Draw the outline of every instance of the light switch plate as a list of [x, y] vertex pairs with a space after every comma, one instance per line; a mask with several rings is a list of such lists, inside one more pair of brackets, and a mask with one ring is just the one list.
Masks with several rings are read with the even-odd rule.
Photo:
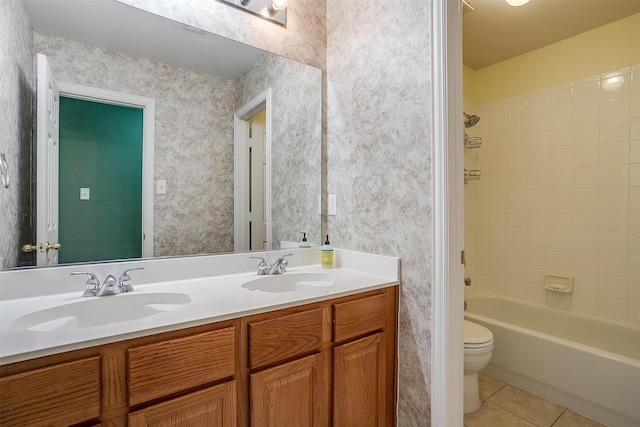
[[90, 188], [80, 188], [80, 200], [90, 200]]
[[166, 180], [157, 180], [156, 183], [156, 194], [166, 194], [167, 190], [166, 184]]
[[332, 216], [336, 216], [337, 214], [337, 197], [335, 194], [332, 194], [328, 195], [328, 215]]

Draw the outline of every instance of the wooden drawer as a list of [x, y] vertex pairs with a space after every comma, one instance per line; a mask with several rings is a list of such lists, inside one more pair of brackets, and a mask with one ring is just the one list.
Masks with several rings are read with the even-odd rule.
[[318, 308], [298, 313], [276, 317], [262, 321], [250, 322], [248, 326], [249, 338], [249, 367], [254, 369], [271, 364], [320, 349], [322, 345], [322, 309]]
[[0, 379], [0, 425], [15, 426], [60, 425], [70, 425], [80, 423], [100, 416], [101, 385], [100, 376], [100, 356], [89, 358], [39, 369], [6, 377]]
[[382, 294], [337, 304], [333, 305], [334, 323], [334, 342], [339, 342], [378, 330], [383, 329], [385, 325], [386, 305], [386, 294]]
[[226, 378], [233, 377], [235, 370], [235, 327], [226, 328], [185, 337], [136, 347], [127, 350], [129, 397], [129, 404], [134, 405]]

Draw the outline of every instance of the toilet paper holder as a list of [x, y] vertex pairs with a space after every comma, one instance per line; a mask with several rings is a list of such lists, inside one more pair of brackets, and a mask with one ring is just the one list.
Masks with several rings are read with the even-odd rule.
[[571, 293], [573, 290], [573, 284], [574, 280], [573, 276], [549, 273], [545, 274], [545, 289], [551, 291], [565, 293]]

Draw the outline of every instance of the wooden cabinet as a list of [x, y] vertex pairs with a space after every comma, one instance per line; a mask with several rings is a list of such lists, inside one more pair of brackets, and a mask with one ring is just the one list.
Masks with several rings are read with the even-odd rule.
[[215, 427], [235, 427], [237, 413], [235, 380], [196, 392], [139, 410], [129, 415], [128, 423], [129, 427], [150, 427], [161, 426], [184, 427], [200, 426]]
[[397, 287], [383, 289], [225, 321], [62, 353], [21, 362], [0, 366], [0, 426], [38, 426], [42, 425], [123, 427], [162, 426], [225, 426], [258, 427], [285, 426], [308, 427], [395, 426], [395, 359], [397, 312]]
[[326, 356], [322, 353], [309, 356], [252, 374], [250, 378], [251, 397], [250, 402], [250, 418], [252, 427], [308, 426], [313, 427], [327, 426], [329, 417], [329, 406]]
[[334, 348], [334, 377], [333, 402], [334, 408], [333, 425], [342, 427], [373, 426], [385, 426], [385, 384], [386, 378], [385, 371], [384, 332], [375, 334]]

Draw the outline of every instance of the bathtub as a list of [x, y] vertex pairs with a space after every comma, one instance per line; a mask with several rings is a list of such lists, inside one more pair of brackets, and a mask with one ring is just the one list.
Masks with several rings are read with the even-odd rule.
[[491, 363], [485, 370], [488, 374], [610, 426], [640, 426], [640, 328], [625, 324], [536, 305], [522, 301], [493, 295], [474, 295], [465, 297], [467, 304], [465, 319], [481, 324], [490, 329], [495, 337]]

